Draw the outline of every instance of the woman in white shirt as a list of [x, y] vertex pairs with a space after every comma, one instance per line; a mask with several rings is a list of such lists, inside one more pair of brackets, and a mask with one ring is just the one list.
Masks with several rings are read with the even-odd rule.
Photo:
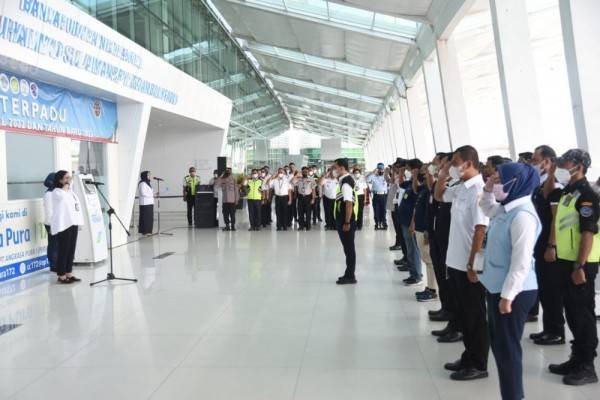
[[139, 210], [139, 233], [145, 236], [149, 236], [152, 235], [153, 230], [154, 210], [153, 212], [154, 198], [154, 193], [151, 184], [152, 177], [149, 171], [143, 171], [140, 175], [140, 181], [138, 184]]
[[54, 181], [55, 173], [51, 172], [44, 181], [44, 185], [47, 189], [43, 197], [44, 219], [44, 224], [47, 234], [47, 257], [50, 272], [56, 272], [57, 243], [55, 236], [51, 234], [51, 222], [53, 206], [52, 205], [52, 192], [54, 188]]
[[520, 342], [529, 312], [537, 298], [537, 281], [534, 266], [534, 248], [542, 226], [530, 196], [540, 183], [539, 175], [532, 166], [519, 163], [507, 163], [498, 166], [495, 174], [488, 179], [479, 203], [486, 216], [491, 217], [483, 258], [483, 272], [480, 276], [480, 281], [487, 290], [488, 322], [491, 346], [498, 367], [502, 399], [524, 399], [522, 376], [522, 350]]
[[54, 181], [54, 188], [51, 199], [52, 207], [50, 221], [50, 226], [51, 234], [55, 236], [57, 244], [56, 267], [56, 272], [58, 276], [58, 283], [63, 284], [68, 284], [81, 281], [72, 274], [72, 271], [79, 226], [83, 225], [83, 218], [80, 201], [76, 195], [71, 189], [71, 174], [66, 171], [62, 170], [55, 173]]

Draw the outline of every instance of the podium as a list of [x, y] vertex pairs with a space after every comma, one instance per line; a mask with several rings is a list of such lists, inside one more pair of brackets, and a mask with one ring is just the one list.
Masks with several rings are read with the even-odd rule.
[[195, 228], [211, 228], [218, 227], [217, 212], [217, 201], [212, 191], [201, 191], [195, 194], [195, 205], [194, 222]]

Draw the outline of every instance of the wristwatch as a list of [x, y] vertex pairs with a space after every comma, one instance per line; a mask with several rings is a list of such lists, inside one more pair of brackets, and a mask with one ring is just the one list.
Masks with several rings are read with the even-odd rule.
[[473, 267], [472, 263], [468, 263], [466, 267], [467, 267], [467, 271], [472, 271], [474, 270]]
[[575, 262], [573, 266], [573, 271], [576, 271], [583, 268], [585, 265], [586, 264], [582, 264]]

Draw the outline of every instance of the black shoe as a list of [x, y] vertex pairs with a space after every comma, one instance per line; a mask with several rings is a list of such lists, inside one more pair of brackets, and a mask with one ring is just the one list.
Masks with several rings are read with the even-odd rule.
[[57, 281], [58, 284], [71, 284], [74, 282], [70, 280], [71, 279], [65, 277], [65, 279], [62, 279], [58, 278]]
[[444, 369], [455, 372], [459, 371], [463, 369], [461, 361], [461, 359], [459, 359], [454, 362], [451, 362], [444, 364]]
[[538, 320], [538, 315], [528, 315], [527, 319], [526, 320], [527, 323], [533, 322], [537, 322]]
[[392, 245], [394, 246], [390, 246], [389, 249], [390, 251], [394, 251], [401, 250], [401, 246], [399, 245]]
[[432, 290], [426, 290], [426, 292], [422, 295], [420, 295], [416, 296], [418, 302], [426, 302], [433, 301], [438, 299], [438, 296], [436, 292]]
[[454, 343], [462, 341], [463, 337], [462, 333], [454, 331], [451, 332], [443, 336], [438, 337], [437, 340], [438, 343]]
[[430, 321], [435, 322], [448, 322], [450, 319], [450, 315], [448, 312], [444, 311], [443, 312], [431, 315], [429, 315], [429, 317]]
[[586, 364], [581, 364], [563, 378], [563, 383], [567, 385], [576, 386], [580, 386], [588, 384], [597, 383], [598, 379], [593, 363], [588, 363]]
[[414, 286], [422, 284], [422, 280], [420, 279], [410, 277], [408, 278], [403, 280], [403, 283], [407, 286]]
[[578, 365], [576, 361], [572, 358], [569, 359], [569, 360], [563, 363], [559, 364], [550, 364], [548, 368], [551, 373], [558, 375], [566, 376], [568, 375], [576, 369]]
[[336, 282], [337, 285], [356, 284], [357, 282], [358, 281], [354, 278], [344, 277], [340, 277]]
[[435, 330], [431, 331], [431, 334], [434, 336], [438, 337], [442, 337], [447, 335], [453, 332], [453, 329], [448, 325], [443, 329], [439, 330]]
[[283, 229], [281, 227], [277, 227], [276, 231], [280, 231]]
[[74, 276], [70, 276], [72, 277], [66, 278], [68, 279], [72, 282], [74, 283], [77, 282], [81, 282], [81, 279]]
[[235, 226], [233, 226], [229, 229], [232, 231], [236, 231], [236, 230]]
[[428, 313], [429, 316], [438, 315], [446, 312], [444, 311], [446, 310], [440, 309], [436, 310], [429, 310]]
[[394, 260], [394, 265], [401, 266], [408, 265], [408, 261], [404, 256], [403, 258], [398, 260]]
[[532, 340], [536, 340], [542, 338], [545, 334], [545, 332], [543, 331], [539, 332], [530, 334], [529, 338]]
[[486, 371], [479, 370], [475, 368], [465, 368], [458, 371], [454, 372], [450, 375], [450, 379], [457, 381], [469, 381], [478, 379], [487, 378], [489, 373]]
[[388, 225], [384, 224], [381, 229], [386, 230], [388, 229]]
[[229, 231], [231, 230], [229, 226], [227, 224], [223, 229], [222, 227], [222, 231]]
[[534, 339], [534, 344], [539, 345], [560, 345], [565, 344], [565, 340], [564, 337], [556, 335], [550, 334], [545, 334], [545, 335], [535, 340]]
[[397, 270], [401, 272], [408, 272], [409, 270], [408, 266], [404, 265], [402, 266], [397, 266]]

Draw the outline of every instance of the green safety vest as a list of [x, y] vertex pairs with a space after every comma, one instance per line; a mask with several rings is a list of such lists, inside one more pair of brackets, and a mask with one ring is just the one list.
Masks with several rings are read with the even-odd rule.
[[[342, 203], [344, 203], [343, 198], [341, 190], [341, 185], [338, 185], [336, 195], [336, 199], [334, 203], [334, 217], [337, 218], [339, 211], [340, 213]], [[359, 207], [358, 194], [355, 187], [353, 191], [354, 196], [353, 201], [353, 215], [355, 220], [357, 219]]]
[[192, 196], [196, 196], [195, 195], [197, 191], [197, 187], [200, 183], [200, 178], [197, 176], [193, 177], [189, 175], [185, 177], [185, 181], [187, 189], [187, 194]]
[[247, 197], [248, 200], [261, 200], [262, 198], [261, 190], [263, 182], [261, 180], [257, 179], [255, 180], [253, 179], [248, 181], [248, 185], [249, 189]]
[[[579, 219], [579, 214], [575, 206], [580, 194], [579, 190], [573, 193], [565, 194], [561, 197], [557, 210], [555, 224], [555, 228], [557, 252], [557, 258], [569, 261], [576, 261], [578, 257], [581, 239]], [[590, 262], [598, 262], [600, 259], [600, 233], [594, 235], [593, 246], [587, 261]]]

